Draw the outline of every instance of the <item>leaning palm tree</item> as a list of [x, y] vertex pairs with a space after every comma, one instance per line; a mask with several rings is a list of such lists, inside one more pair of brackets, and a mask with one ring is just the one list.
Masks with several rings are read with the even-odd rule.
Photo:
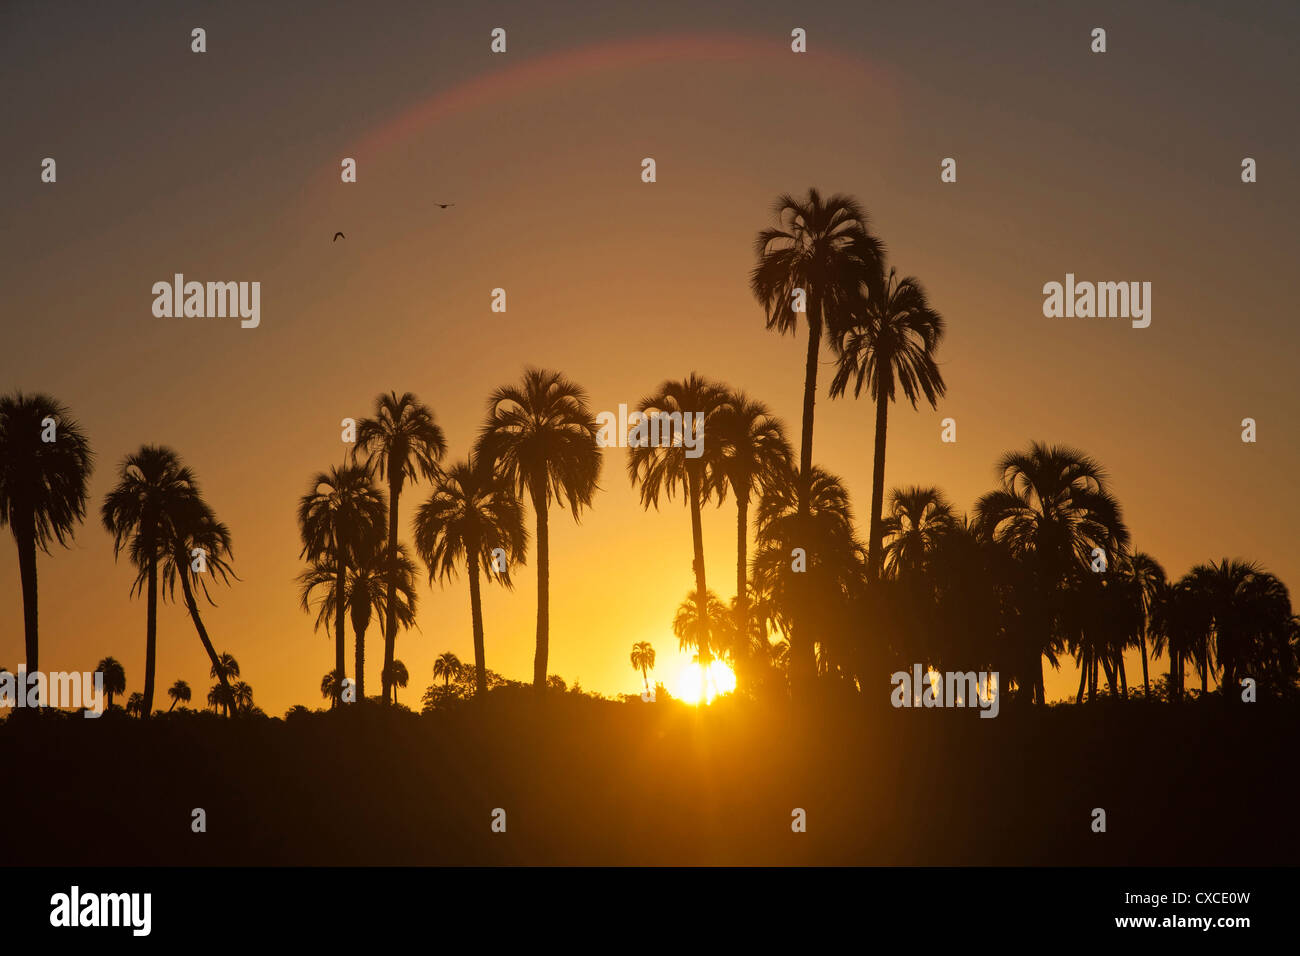
[[[680, 493], [689, 509], [693, 544], [694, 597], [702, 602], [698, 610], [700, 626], [706, 634], [710, 630], [702, 526], [702, 508], [715, 496], [720, 502], [726, 486], [722, 469], [724, 452], [722, 442], [710, 440], [712, 423], [728, 399], [727, 388], [692, 372], [684, 380], [664, 382], [638, 405], [639, 412], [649, 420], [659, 416], [675, 416], [670, 420], [682, 422], [683, 431], [688, 413], [694, 435], [691, 450], [684, 432], [673, 435], [671, 441], [654, 444], [647, 440], [629, 438], [628, 475], [634, 487], [638, 487], [643, 508], [658, 508], [661, 497], [670, 500]], [[701, 666], [707, 671], [710, 649], [707, 641], [700, 646]]]
[[[374, 417], [362, 420], [358, 425], [356, 453], [366, 455], [366, 465], [373, 473], [387, 481], [389, 500], [387, 549], [390, 563], [398, 560], [399, 499], [406, 482], [435, 478], [438, 464], [446, 451], [445, 437], [430, 408], [419, 402], [414, 394], [407, 392], [400, 396], [394, 391], [376, 398]], [[389, 584], [386, 602], [384, 667], [385, 673], [393, 661], [398, 621], [397, 582], [394, 578]], [[387, 702], [391, 686], [386, 677], [383, 683], [383, 699]]]
[[654, 669], [656, 656], [654, 646], [648, 642], [643, 641], [633, 644], [630, 659], [631, 665], [635, 671], [640, 671], [643, 675], [643, 682], [647, 693], [649, 692], [648, 671]]
[[519, 496], [529, 494], [536, 522], [538, 597], [534, 670], [534, 689], [543, 694], [547, 685], [549, 650], [549, 535], [548, 512], [553, 500], [568, 508], [578, 522], [583, 508], [590, 506], [597, 484], [603, 459], [597, 441], [598, 426], [589, 409], [586, 390], [560, 373], [528, 367], [520, 384], [500, 387], [489, 397], [487, 418], [475, 454], [493, 463], [493, 467], [511, 482]]
[[192, 495], [179, 503], [170, 513], [161, 536], [160, 572], [163, 598], [175, 600], [175, 583], [180, 582], [184, 602], [202, 645], [212, 665], [213, 676], [225, 685], [226, 676], [202, 619], [196, 595], [200, 592], [210, 606], [215, 606], [208, 582], [228, 584], [231, 578], [238, 580], [229, 563], [232, 548], [230, 531], [226, 525], [219, 521], [195, 484]]
[[743, 392], [735, 391], [730, 393], [710, 424], [710, 440], [721, 443], [721, 457], [715, 475], [724, 482], [723, 494], [728, 487], [735, 497], [737, 506], [737, 551], [735, 612], [737, 633], [746, 634], [750, 631], [748, 561], [749, 508], [754, 495], [759, 494], [773, 481], [776, 473], [791, 466], [792, 453], [780, 420], [774, 417], [765, 404], [748, 398]]
[[865, 386], [876, 406], [872, 498], [868, 547], [870, 577], [878, 574], [881, 563], [882, 515], [888, 409], [900, 389], [915, 409], [921, 395], [934, 407], [947, 390], [934, 354], [944, 334], [944, 320], [930, 305], [921, 284], [913, 277], [898, 278], [892, 267], [886, 276], [883, 263], [878, 261], [866, 276], [865, 295], [853, 299], [850, 318], [833, 339], [839, 362], [830, 390], [832, 398], [844, 395], [852, 382], [854, 397], [860, 397]]
[[382, 538], [387, 510], [382, 494], [372, 483], [370, 473], [365, 467], [344, 465], [332, 468], [315, 476], [307, 493], [300, 499], [298, 517], [303, 547], [300, 556], [316, 564], [330, 564], [334, 570], [336, 594], [333, 600], [335, 635], [335, 670], [342, 676], [345, 672], [345, 626], [346, 590], [349, 569], [357, 565], [358, 556], [372, 552]]
[[36, 555], [38, 549], [48, 554], [51, 541], [66, 546], [76, 525], [85, 518], [86, 484], [92, 469], [92, 453], [80, 427], [63, 405], [45, 394], [25, 395], [20, 392], [0, 397], [0, 526], [8, 525], [16, 542], [23, 604], [26, 667], [30, 673], [39, 672], [38, 599]]
[[126, 680], [123, 666], [114, 658], [110, 656], [103, 659], [97, 664], [96, 671], [103, 674], [103, 684], [106, 697], [106, 709], [111, 710], [113, 705], [113, 697], [125, 693], [126, 685]]
[[189, 703], [192, 698], [192, 692], [190, 686], [183, 680], [178, 680], [167, 690], [167, 695], [173, 701], [168, 710], [169, 714], [175, 708], [178, 703]]
[[1044, 655], [1054, 664], [1063, 646], [1062, 633], [1073, 628], [1062, 625], [1062, 601], [1073, 574], [1090, 573], [1098, 549], [1110, 564], [1128, 544], [1129, 532], [1123, 521], [1120, 506], [1108, 489], [1108, 479], [1100, 464], [1075, 449], [1032, 443], [1028, 451], [1007, 453], [997, 465], [1002, 487], [981, 497], [974, 508], [982, 533], [1005, 545], [1014, 557], [1026, 559], [1045, 604], [1034, 604], [1038, 616], [1034, 629], [1041, 643], [1022, 664], [1031, 687], [1032, 702], [1045, 704], [1042, 664]]
[[403, 662], [399, 659], [394, 659], [388, 669], [387, 677], [387, 683], [392, 689], [391, 703], [397, 705], [397, 689], [406, 687], [409, 680], [409, 674]]
[[139, 573], [130, 590], [133, 596], [143, 592], [147, 598], [145, 677], [142, 717], [152, 714], [156, 655], [157, 607], [159, 564], [168, 557], [172, 541], [171, 528], [192, 512], [198, 492], [193, 472], [182, 464], [176, 453], [167, 447], [147, 445], [125, 458], [120, 467], [118, 483], [107, 495], [101, 510], [103, 526], [113, 535], [115, 559], [125, 548]]
[[755, 241], [756, 265], [751, 276], [751, 289], [765, 311], [767, 328], [783, 334], [797, 334], [800, 314], [796, 309], [797, 294], [802, 291], [806, 305], [803, 313], [809, 334], [806, 350], [799, 473], [807, 479], [812, 473], [812, 438], [819, 350], [823, 335], [832, 340], [847, 317], [849, 306], [870, 273], [878, 270], [883, 246], [870, 232], [866, 214], [855, 199], [837, 194], [824, 200], [818, 190], [810, 189], [804, 199], [782, 194], [773, 206], [778, 225], [761, 231]]
[[435, 680], [444, 679], [444, 687], [448, 686], [451, 680], [460, 678], [463, 671], [463, 666], [457, 655], [450, 651], [445, 651], [434, 661], [433, 674]]
[[462, 563], [468, 573], [477, 693], [481, 695], [487, 691], [484, 634], [479, 573], [511, 589], [510, 566], [526, 560], [527, 537], [522, 509], [510, 478], [503, 472], [495, 471], [489, 458], [479, 455], [454, 465], [437, 478], [431, 497], [417, 512], [414, 526], [416, 550], [428, 569], [430, 585], [436, 578], [444, 582], [453, 579]]

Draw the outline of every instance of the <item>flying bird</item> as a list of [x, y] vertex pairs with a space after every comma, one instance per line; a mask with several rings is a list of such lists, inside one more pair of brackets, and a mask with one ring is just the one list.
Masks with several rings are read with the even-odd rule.
[[440, 207], [438, 208], [445, 209], [456, 204], [452, 203], [443, 203], [437, 202], [439, 203], [434, 203]]
[[346, 238], [341, 231], [335, 233], [332, 241], [336, 241], [341, 238]]

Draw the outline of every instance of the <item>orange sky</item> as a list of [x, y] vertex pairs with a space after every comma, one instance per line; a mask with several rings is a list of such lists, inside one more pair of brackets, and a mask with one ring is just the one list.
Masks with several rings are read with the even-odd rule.
[[[768, 332], [747, 285], [753, 241], [778, 193], [816, 187], [860, 197], [900, 271], [920, 277], [949, 326], [940, 355], [950, 394], [937, 411], [892, 411], [886, 485], [939, 484], [962, 509], [992, 485], [995, 458], [1036, 438], [1079, 446], [1106, 464], [1135, 540], [1176, 576], [1201, 560], [1250, 557], [1296, 587], [1297, 469], [1293, 266], [1299, 194], [1286, 164], [1297, 154], [1296, 87], [1285, 74], [1297, 13], [1225, 14], [1205, 5], [1050, 12], [1028, 3], [1001, 15], [956, 5], [890, 13], [745, 4], [699, 12], [687, 3], [630, 13], [582, 3], [548, 19], [523, 7], [387, 12], [343, 4], [179, 10], [171, 4], [131, 21], [89, 5], [76, 19], [29, 3], [0, 10], [0, 86], [12, 94], [0, 184], [7, 228], [0, 233], [0, 390], [46, 390], [72, 407], [96, 450], [91, 517], [70, 549], [40, 559], [42, 667], [84, 670], [109, 653], [125, 663], [130, 691], [143, 687], [144, 603], [127, 598], [133, 571], [114, 559], [97, 512], [120, 458], [146, 441], [171, 444], [197, 472], [209, 501], [234, 532], [237, 582], [204, 617], [219, 649], [235, 653], [264, 710], [316, 705], [333, 646], [297, 607], [298, 537], [293, 508], [312, 473], [340, 459], [339, 419], [366, 414], [378, 391], [411, 389], [434, 408], [457, 460], [475, 436], [486, 395], [533, 363], [560, 369], [588, 387], [595, 412], [634, 403], [663, 379], [696, 371], [741, 387], [775, 407], [797, 441], [804, 345]], [[606, 694], [639, 689], [627, 656], [634, 641], [652, 641], [668, 685], [682, 665], [669, 623], [691, 583], [689, 515], [679, 503], [644, 514], [625, 476], [625, 450], [606, 449], [601, 493], [580, 526], [553, 512], [551, 671]], [[472, 660], [467, 584], [421, 587], [420, 628], [397, 642], [413, 680], [400, 699], [416, 705], [441, 650]], [[864, 403], [827, 399], [823, 365], [814, 458], [846, 481], [862, 519], [869, 507], [872, 410]], [[1082, 279], [1151, 281], [1154, 321], [1143, 331], [1116, 320], [1044, 319], [1041, 286], [1069, 272]], [[153, 318], [150, 286], [178, 271], [193, 279], [262, 282], [261, 328], [242, 331], [237, 320]], [[518, 680], [531, 677], [535, 599], [532, 561], [511, 594], [485, 589], [487, 665]], [[182, 609], [166, 605], [160, 617], [158, 681], [181, 678], [205, 695], [208, 663]], [[7, 533], [0, 547], [0, 665], [22, 662], [22, 615], [15, 550]], [[728, 599], [734, 579], [734, 512], [729, 504], [705, 517], [708, 579]], [[1074, 692], [1070, 666], [1047, 678], [1049, 699]], [[417, 484], [403, 495], [403, 528], [429, 489]], [[1106, 25], [1112, 52], [1089, 54], [1088, 31]], [[372, 687], [383, 658], [376, 625], [368, 645]], [[509, 53], [488, 53], [491, 27], [508, 29]], [[1240, 184], [1240, 157], [1258, 159], [1260, 182]], [[342, 157], [358, 159], [359, 183], [337, 182]], [[809, 54], [788, 52], [792, 27], [808, 29]], [[208, 54], [189, 53], [191, 27], [208, 29]], [[957, 419], [958, 443], [939, 443], [939, 419]], [[939, 160], [957, 158], [958, 183], [940, 184]], [[1239, 421], [1257, 418], [1259, 444], [1242, 444]], [[44, 156], [57, 158], [58, 183], [38, 182]], [[508, 313], [489, 311], [492, 288], [507, 289]], [[644, 156], [657, 159], [658, 183], [639, 181]]]

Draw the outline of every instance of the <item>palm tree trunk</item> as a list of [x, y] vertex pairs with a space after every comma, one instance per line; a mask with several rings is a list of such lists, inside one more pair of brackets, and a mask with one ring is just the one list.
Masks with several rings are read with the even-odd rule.
[[13, 527], [17, 545], [23, 605], [26, 660], [25, 665], [28, 673], [39, 673], [38, 601], [37, 571], [34, 520], [25, 510]]
[[[817, 289], [810, 290], [807, 316], [808, 334], [801, 429], [800, 470], [798, 513], [801, 525], [809, 518], [812, 477], [812, 447], [819, 350], [822, 327], [821, 303]], [[797, 695], [800, 690], [811, 687], [816, 675], [816, 664], [813, 641], [806, 635], [800, 607], [796, 607], [792, 616], [789, 636], [792, 656], [791, 679], [792, 692]]]
[[[395, 568], [397, 553], [398, 521], [399, 516], [400, 478], [395, 476], [390, 463], [389, 478], [388, 577], [386, 596], [387, 603], [384, 636], [384, 668], [382, 674], [383, 697], [386, 703], [389, 698], [389, 691], [392, 684], [391, 671], [395, 655], [396, 619], [396, 586], [397, 582]], [[400, 476], [400, 470], [395, 474]]]
[[877, 398], [872, 487], [872, 507], [869, 530], [870, 538], [868, 545], [868, 574], [870, 580], [875, 580], [878, 575], [881, 563], [882, 513], [886, 445], [887, 437], [888, 397], [883, 393]]
[[1118, 675], [1120, 690], [1121, 699], [1128, 700], [1128, 691], [1126, 675], [1126, 669], [1122, 650], [1116, 652], [1114, 662], [1114, 668]]
[[539, 694], [546, 690], [549, 649], [549, 536], [545, 476], [536, 476], [532, 484], [532, 494], [537, 524], [538, 589], [537, 600], [536, 645], [534, 667], [534, 688]]
[[737, 493], [737, 629], [737, 646], [738, 658], [749, 659], [749, 614], [747, 580], [747, 543], [749, 498], [747, 491], [743, 494]]
[[1079, 671], [1080, 677], [1076, 700], [1076, 704], [1082, 704], [1088, 672], [1088, 662], [1087, 651], [1086, 648], [1081, 651], [1079, 665]]
[[1141, 633], [1140, 637], [1141, 659], [1142, 665], [1144, 696], [1144, 700], [1150, 700], [1150, 688], [1148, 668], [1148, 663], [1145, 633]]
[[168, 710], [169, 715], [173, 711], [175, 707], [178, 702], [178, 698], [174, 698], [171, 705]]
[[1100, 656], [1101, 661], [1101, 665], [1104, 670], [1112, 698], [1118, 694], [1118, 683], [1117, 676], [1114, 665], [1114, 661], [1109, 648], [1106, 648]]
[[[467, 558], [469, 577], [472, 621], [473, 642], [475, 657], [476, 681], [476, 696], [482, 697], [487, 693], [484, 637], [480, 588], [478, 547], [469, 548]], [[543, 673], [545, 670], [545, 661], [543, 661]]]
[[224, 691], [229, 698], [231, 693], [224, 667], [221, 666], [217, 655], [201, 618], [189, 579], [188, 566], [184, 561], [185, 555], [178, 555], [177, 563], [185, 601], [200, 640]]
[[335, 590], [335, 625], [336, 647], [335, 661], [337, 689], [336, 696], [341, 692], [341, 684], [345, 671], [345, 632], [346, 578], [347, 566], [344, 558], [341, 553], [338, 557]]
[[356, 696], [358, 702], [364, 702], [365, 698], [364, 691], [364, 660], [366, 627], [356, 627], [354, 621], [355, 643], [355, 661], [354, 668], [356, 676]]
[[157, 601], [157, 560], [152, 544], [145, 549], [149, 557], [149, 562], [147, 578], [147, 623], [144, 700], [142, 717], [147, 719], [152, 715], [156, 657]]

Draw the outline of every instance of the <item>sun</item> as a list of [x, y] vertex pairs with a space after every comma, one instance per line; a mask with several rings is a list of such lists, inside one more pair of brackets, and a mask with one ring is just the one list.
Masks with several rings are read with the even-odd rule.
[[709, 665], [706, 679], [702, 680], [702, 667], [694, 660], [681, 669], [676, 680], [673, 693], [676, 698], [687, 704], [696, 705], [703, 703], [710, 703], [719, 696], [733, 692], [736, 687], [736, 678], [734, 672], [722, 661], [715, 659]]

